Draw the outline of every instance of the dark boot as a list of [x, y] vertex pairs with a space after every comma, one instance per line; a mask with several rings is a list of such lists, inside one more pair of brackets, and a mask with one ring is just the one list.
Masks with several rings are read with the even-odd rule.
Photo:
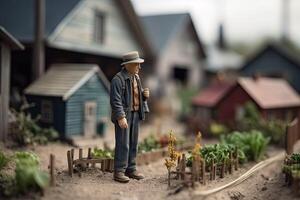
[[114, 175], [114, 180], [122, 183], [126, 183], [129, 182], [130, 179], [126, 176], [125, 176], [124, 172], [115, 172]]
[[124, 174], [130, 178], [139, 180], [144, 179], [144, 175], [140, 173], [136, 172], [138, 171], [135, 171], [131, 172], [127, 172]]

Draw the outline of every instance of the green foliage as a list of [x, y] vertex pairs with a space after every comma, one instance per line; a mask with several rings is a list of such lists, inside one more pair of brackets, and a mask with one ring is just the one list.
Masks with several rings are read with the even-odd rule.
[[198, 89], [194, 88], [190, 88], [182, 87], [184, 88], [180, 88], [177, 93], [181, 103], [181, 115], [185, 116], [186, 115], [191, 112], [191, 101], [194, 96], [198, 93]]
[[93, 158], [108, 158], [113, 159], [114, 157], [114, 152], [113, 152], [109, 150], [103, 150], [98, 148], [94, 148], [92, 152], [91, 153]]
[[138, 151], [141, 152], [148, 152], [161, 147], [159, 142], [155, 137], [154, 135], [151, 135], [147, 137], [140, 143], [139, 143], [138, 147]]
[[209, 130], [212, 135], [217, 136], [224, 135], [222, 134], [226, 134], [228, 133], [228, 129], [225, 125], [218, 123], [214, 122], [210, 124]]
[[290, 160], [294, 163], [299, 163], [300, 165], [300, 153], [294, 153], [290, 156]]
[[23, 193], [31, 189], [36, 190], [41, 190], [48, 186], [49, 182], [49, 177], [48, 173], [43, 172], [39, 170], [39, 161], [38, 157], [34, 154], [29, 152], [17, 152], [15, 156], [16, 160], [16, 167], [15, 171], [16, 175], [16, 181], [17, 187], [19, 192], [23, 192]]
[[40, 171], [39, 166], [39, 158], [35, 154], [28, 152], [16, 152], [12, 159], [15, 163], [15, 175], [9, 175], [2, 172], [0, 174], [0, 195], [9, 197], [10, 196], [15, 196], [20, 193], [23, 193], [34, 190], [42, 190], [48, 186], [49, 182], [49, 177], [48, 173]]
[[[200, 155], [205, 161], [208, 166], [212, 163], [213, 159], [215, 163], [220, 164], [228, 162], [230, 158], [230, 152], [234, 152], [236, 147], [234, 145], [228, 144], [223, 144], [217, 144], [204, 146], [200, 151]], [[191, 153], [190, 152], [187, 156], [187, 166], [190, 167], [192, 166], [193, 157]], [[238, 156], [240, 160], [244, 160], [245, 158], [245, 156], [243, 152], [238, 150]]]
[[8, 175], [9, 174], [0, 173], [0, 197], [3, 196], [10, 197], [16, 194], [17, 194], [16, 180], [14, 176]]
[[7, 156], [5, 156], [3, 152], [0, 151], [0, 171], [5, 167], [10, 160]]
[[238, 128], [243, 131], [250, 131], [254, 129], [261, 131], [266, 137], [270, 137], [270, 141], [275, 144], [278, 144], [282, 142], [284, 137], [286, 127], [287, 123], [284, 121], [277, 119], [267, 120], [261, 117], [257, 107], [256, 106], [253, 102], [247, 102], [244, 107], [244, 114], [241, 119], [240, 118], [238, 122], [239, 126]]
[[271, 142], [275, 144], [279, 144], [283, 142], [283, 139], [285, 135], [285, 131], [286, 129], [287, 123], [281, 120], [277, 120], [275, 119], [273, 120], [268, 121], [264, 120], [261, 120], [260, 125], [260, 129], [264, 134], [264, 135], [269, 137], [271, 138]]
[[247, 159], [253, 161], [257, 161], [262, 158], [270, 139], [263, 136], [262, 132], [255, 130], [253, 130], [249, 132], [232, 132], [234, 133], [228, 135], [221, 138], [222, 143], [234, 145], [235, 146], [242, 151]]
[[58, 138], [59, 135], [57, 131], [52, 128], [46, 129], [40, 127], [37, 123], [39, 119], [39, 116], [35, 119], [32, 118], [30, 114], [26, 114], [25, 110], [29, 107], [24, 105], [23, 107], [22, 105], [20, 112], [15, 111], [17, 110], [12, 110], [12, 111], [16, 117], [16, 126], [13, 131], [12, 133], [12, 137], [14, 141], [18, 143], [20, 145], [25, 145], [38, 143], [39, 144], [45, 144], [49, 141], [52, 141]]
[[225, 161], [225, 162], [229, 159], [229, 155], [231, 151], [234, 151], [234, 147], [233, 145], [223, 144], [215, 144], [213, 145], [209, 145], [204, 147], [200, 150], [202, 158], [204, 158], [206, 162], [206, 163], [210, 163], [214, 160], [217, 164], [220, 164]]

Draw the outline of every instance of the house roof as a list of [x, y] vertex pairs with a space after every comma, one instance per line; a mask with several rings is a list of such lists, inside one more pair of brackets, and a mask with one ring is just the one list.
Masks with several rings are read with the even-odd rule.
[[268, 43], [258, 50], [255, 50], [255, 52], [248, 56], [248, 58], [246, 62], [240, 67], [240, 71], [242, 71], [250, 66], [267, 51], [273, 51], [277, 53], [290, 62], [299, 67], [300, 67], [300, 60], [298, 55], [284, 44], [280, 43], [272, 42], [274, 43]]
[[220, 101], [224, 96], [235, 84], [236, 83], [225, 82], [221, 82], [219, 81], [212, 84], [207, 88], [200, 92], [200, 94], [199, 94], [192, 99], [192, 104], [196, 106], [213, 107], [219, 103]]
[[[0, 3], [0, 24], [12, 33], [17, 38], [22, 41], [26, 42], [33, 41], [34, 37], [34, 6], [35, 0], [28, 0], [24, 1], [16, 0], [2, 0]], [[45, 37], [47, 37], [53, 32], [56, 27], [63, 19], [77, 4], [81, 0], [69, 0], [65, 1], [59, 0], [45, 0]]]
[[207, 62], [206, 69], [208, 72], [215, 73], [226, 70], [233, 70], [238, 71], [244, 61], [244, 59], [242, 55], [232, 50], [228, 49], [221, 49], [215, 45], [214, 45], [206, 47], [206, 51], [208, 56], [207, 58]]
[[61, 97], [66, 100], [83, 85], [95, 74], [98, 74], [100, 78], [107, 90], [109, 90], [109, 83], [105, 76], [98, 66], [93, 64], [55, 64], [42, 76], [28, 87], [25, 90], [25, 94], [30, 95], [52, 96]]
[[187, 23], [191, 22], [194, 31], [197, 38], [197, 42], [200, 47], [201, 52], [205, 57], [205, 53], [203, 47], [196, 30], [191, 17], [189, 13], [176, 13], [174, 14], [165, 14], [155, 15], [141, 16], [140, 18], [144, 26], [145, 30], [145, 32], [151, 43], [155, 51], [160, 52], [167, 44], [174, 34], [187, 25]]
[[215, 83], [211, 85], [207, 88], [203, 90], [200, 94], [193, 98], [192, 103], [194, 106], [212, 107], [216, 106], [222, 99], [226, 98], [226, 96], [231, 90], [234, 86], [238, 85], [257, 103], [260, 108], [265, 109], [273, 109], [295, 107], [300, 107], [300, 98], [296, 91], [290, 86], [286, 80], [278, 78], [273, 78], [259, 77], [255, 79], [251, 77], [252, 78], [241, 77], [234, 83], [228, 83], [224, 82], [220, 83]]
[[300, 97], [296, 92], [288, 83], [288, 82], [283, 79], [277, 78], [272, 78], [260, 77], [256, 79], [252, 78], [239, 78], [238, 83], [251, 97], [262, 109], [271, 109], [291, 107], [300, 107]]
[[[0, 0], [0, 24], [12, 33], [18, 39], [23, 42], [32, 42], [34, 39], [34, 6], [35, 0]], [[47, 40], [48, 43], [53, 45], [49, 39], [52, 33], [54, 33], [59, 24], [74, 10], [80, 5], [83, 0], [45, 0], [45, 25], [44, 36]], [[131, 30], [140, 45], [147, 56], [147, 58], [153, 58], [153, 53], [151, 47], [147, 40], [139, 19], [134, 9], [130, 0], [114, 0], [116, 4], [124, 14]], [[120, 58], [123, 55], [119, 55]]]
[[1, 26], [0, 27], [0, 42], [2, 42], [9, 46], [12, 50], [23, 50], [24, 48], [24, 46], [15, 38], [9, 33]]

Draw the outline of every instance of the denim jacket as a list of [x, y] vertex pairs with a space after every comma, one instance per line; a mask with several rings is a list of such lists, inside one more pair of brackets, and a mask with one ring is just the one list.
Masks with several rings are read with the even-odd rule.
[[[114, 124], [120, 118], [128, 116], [128, 114], [131, 110], [132, 106], [132, 83], [131, 76], [124, 67], [118, 74], [114, 76], [111, 82], [110, 95], [111, 115], [111, 120]], [[147, 106], [144, 101], [147, 100], [143, 97], [142, 93], [143, 89], [141, 85], [141, 82], [137, 75], [134, 76], [137, 76], [137, 80], [139, 91], [139, 96], [140, 102], [139, 111], [140, 120], [144, 120], [145, 118], [145, 110], [149, 109], [144, 107]], [[125, 85], [122, 84], [122, 79], [117, 76], [122, 76], [123, 80], [125, 81]]]

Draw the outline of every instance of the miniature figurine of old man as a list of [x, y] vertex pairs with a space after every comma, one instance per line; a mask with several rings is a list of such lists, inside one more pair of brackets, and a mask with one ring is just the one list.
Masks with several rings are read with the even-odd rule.
[[111, 119], [115, 126], [115, 141], [116, 143], [115, 148], [114, 171], [114, 180], [120, 182], [125, 183], [129, 182], [130, 178], [139, 180], [144, 178], [144, 176], [136, 170], [136, 161], [139, 130], [139, 121], [145, 119], [145, 112], [149, 112], [146, 100], [149, 98], [149, 89], [147, 88], [143, 89], [138, 75], [140, 68], [141, 70], [140, 64], [144, 62], [144, 60], [140, 58], [137, 50], [123, 55], [122, 70], [115, 75], [111, 82], [110, 101], [112, 112]]

